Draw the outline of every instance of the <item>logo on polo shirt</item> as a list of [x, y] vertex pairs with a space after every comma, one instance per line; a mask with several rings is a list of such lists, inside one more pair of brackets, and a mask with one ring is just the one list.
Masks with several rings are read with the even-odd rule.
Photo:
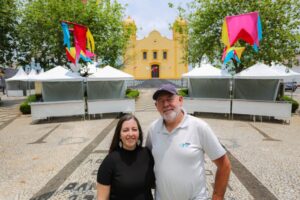
[[187, 148], [189, 145], [190, 147], [190, 143], [186, 142], [187, 143], [183, 143], [179, 145], [183, 148]]

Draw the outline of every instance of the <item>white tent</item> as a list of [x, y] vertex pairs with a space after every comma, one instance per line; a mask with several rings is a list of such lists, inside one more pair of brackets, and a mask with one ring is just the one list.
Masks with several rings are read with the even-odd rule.
[[[300, 73], [300, 66], [293, 66], [292, 69], [294, 72], [299, 73]], [[300, 78], [297, 78], [296, 82], [297, 81], [298, 88], [299, 86], [300, 88]]]
[[235, 75], [234, 76], [235, 79], [274, 79], [284, 79], [285, 77], [285, 75], [278, 72], [277, 72], [267, 65], [266, 65], [262, 63], [258, 63], [246, 69]]
[[85, 115], [84, 89], [83, 83], [84, 79], [77, 73], [72, 72], [60, 66], [58, 66], [37, 76], [33, 80], [42, 82], [42, 92], [43, 102], [36, 102], [31, 104], [32, 118], [33, 120], [42, 119], [49, 117], [65, 116], [80, 115]]
[[[34, 90], [31, 90], [31, 94], [41, 94], [42, 92], [42, 85], [40, 81], [36, 81], [40, 75], [44, 73], [44, 69], [42, 68], [39, 72], [38, 74], [37, 71], [33, 69], [31, 71], [28, 76], [28, 82], [29, 80], [30, 84], [34, 84]], [[35, 83], [32, 83], [33, 82]]]
[[195, 68], [189, 72], [182, 75], [183, 78], [188, 78], [188, 85], [189, 95], [190, 97], [201, 98], [229, 98], [230, 96], [230, 80], [232, 76], [227, 72], [225, 71], [212, 66], [211, 64], [201, 64], [200, 68]]
[[34, 69], [32, 69], [28, 75], [27, 78], [28, 81], [34, 81], [38, 75], [36, 70]]
[[57, 66], [57, 67], [51, 69], [43, 73], [38, 76], [36, 76], [33, 80], [37, 81], [46, 82], [56, 82], [58, 81], [63, 82], [70, 81], [72, 82], [79, 81], [79, 82], [84, 80], [84, 78], [79, 75], [81, 74], [73, 72], [61, 66]]
[[6, 80], [7, 96], [26, 96], [26, 92], [27, 84], [28, 77], [26, 73], [23, 69], [24, 68], [20, 67], [17, 73], [12, 77]]
[[230, 113], [230, 87], [231, 75], [225, 71], [212, 66], [211, 64], [201, 64], [200, 68], [195, 68], [189, 72], [181, 76], [188, 79], [188, 89], [189, 97], [185, 98], [184, 106], [188, 113], [198, 112], [225, 113]]
[[267, 65], [260, 63], [258, 63], [242, 71], [234, 76], [234, 89], [233, 93], [234, 95], [234, 99], [261, 100], [275, 101], [277, 96], [280, 82], [287, 76], [278, 72], [277, 72], [272, 69]]
[[232, 77], [227, 71], [219, 69], [215, 67], [214, 67], [210, 64], [201, 64], [201, 66], [196, 68], [195, 68], [187, 73], [183, 74], [182, 73], [182, 78], [206, 78], [204, 79], [211, 78], [221, 79], [224, 78], [230, 78]]
[[133, 80], [133, 76], [117, 69], [112, 67], [108, 65], [103, 68], [99, 70], [95, 73], [91, 75], [86, 79], [89, 81], [105, 81], [122, 80]]
[[35, 69], [31, 69], [31, 70], [27, 77], [27, 94], [33, 95], [34, 93], [35, 95], [35, 85], [34, 80], [38, 75], [36, 70]]
[[133, 76], [110, 66], [105, 66], [105, 67], [99, 70], [95, 73], [91, 75], [87, 78], [87, 89], [88, 99], [92, 100], [93, 99], [113, 99], [124, 98], [125, 96], [126, 88], [127, 88], [125, 79], [126, 80], [133, 80]]
[[88, 114], [106, 113], [121, 112], [134, 112], [135, 108], [135, 103], [133, 99], [126, 99], [126, 88], [127, 90], [126, 80], [133, 80], [133, 76], [110, 66], [106, 66], [95, 73], [91, 75], [87, 78], [87, 93], [88, 99], [87, 103], [88, 107]]
[[272, 69], [277, 72], [285, 75], [284, 81], [285, 83], [300, 80], [300, 73], [295, 72], [291, 69], [281, 64], [276, 64], [272, 63], [271, 69]]
[[234, 81], [232, 105], [232, 114], [241, 114], [265, 116], [271, 116], [278, 119], [289, 120], [291, 116], [291, 104], [283, 102], [277, 102], [276, 100], [279, 88], [280, 82], [287, 76], [277, 72], [272, 69], [268, 66], [262, 63], [258, 63], [242, 71], [234, 76]]
[[12, 81], [27, 81], [28, 77], [26, 73], [23, 69], [24, 68], [20, 67], [17, 73], [12, 77], [8, 79], [6, 79], [7, 82]]

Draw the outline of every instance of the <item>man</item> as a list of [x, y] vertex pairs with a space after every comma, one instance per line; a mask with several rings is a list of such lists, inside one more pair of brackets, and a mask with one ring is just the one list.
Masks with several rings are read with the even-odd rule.
[[146, 145], [151, 151], [153, 155], [155, 163], [154, 170], [156, 178], [156, 200], [197, 200], [208, 199], [204, 165], [204, 154], [205, 152], [216, 165], [217, 169], [212, 200], [223, 200], [228, 182], [231, 168], [230, 162], [223, 147], [222, 147], [209, 125], [202, 120], [187, 114], [182, 108], [183, 102], [183, 97], [178, 95], [175, 87], [170, 84], [163, 84], [153, 95], [156, 107], [162, 117], [153, 122], [149, 129]]

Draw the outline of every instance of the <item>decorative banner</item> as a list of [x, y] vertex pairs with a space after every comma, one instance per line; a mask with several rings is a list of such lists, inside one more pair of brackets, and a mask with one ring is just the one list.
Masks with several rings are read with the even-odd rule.
[[222, 59], [224, 64], [228, 62], [232, 59], [234, 59], [238, 62], [240, 62], [241, 55], [245, 48], [243, 47], [232, 47], [236, 42], [241, 39], [253, 46], [253, 48], [257, 53], [259, 45], [259, 42], [262, 38], [262, 30], [260, 17], [258, 12], [253, 12], [244, 14], [232, 16], [227, 16], [224, 20], [222, 28], [222, 41], [226, 46], [224, 49]]
[[[66, 55], [69, 61], [75, 64], [77, 64], [80, 58], [84, 61], [87, 62], [92, 62], [91, 58], [96, 55], [93, 53], [95, 48], [93, 36], [88, 28], [82, 25], [71, 22], [63, 21], [61, 22], [64, 38], [64, 45], [66, 46], [65, 51], [66, 49]], [[75, 47], [71, 47], [70, 32], [73, 32], [74, 41]], [[69, 25], [73, 26], [73, 28], [69, 28]]]
[[223, 54], [223, 55], [222, 59], [224, 63], [226, 63], [230, 61], [232, 59], [234, 59], [238, 61], [239, 62], [240, 62], [241, 56], [243, 52], [245, 49], [245, 47], [230, 47], [228, 50], [227, 47], [225, 47]]

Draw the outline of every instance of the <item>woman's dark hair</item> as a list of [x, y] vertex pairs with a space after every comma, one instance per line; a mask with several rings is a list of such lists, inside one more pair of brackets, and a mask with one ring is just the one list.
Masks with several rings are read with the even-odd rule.
[[134, 119], [136, 122], [138, 127], [139, 135], [140, 144], [136, 144], [139, 146], [142, 146], [143, 138], [143, 134], [142, 129], [138, 120], [134, 115], [130, 114], [124, 114], [119, 120], [117, 125], [115, 129], [115, 132], [112, 141], [109, 151], [109, 153], [110, 153], [121, 148], [119, 145], [120, 139], [121, 129], [124, 122], [129, 120]]

